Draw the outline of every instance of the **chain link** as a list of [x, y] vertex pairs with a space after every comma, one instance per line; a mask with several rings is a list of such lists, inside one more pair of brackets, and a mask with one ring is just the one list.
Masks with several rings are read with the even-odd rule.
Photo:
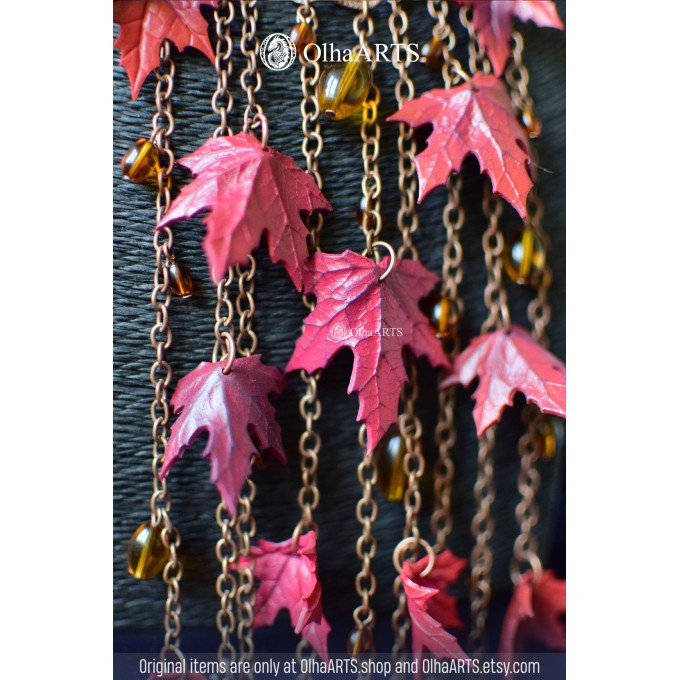
[[[216, 544], [216, 556], [222, 568], [216, 582], [216, 592], [220, 599], [220, 608], [216, 616], [216, 623], [221, 639], [217, 655], [219, 662], [230, 664], [236, 659], [236, 650], [231, 642], [230, 637], [237, 627], [233, 611], [234, 607], [233, 603], [236, 595], [237, 587], [237, 580], [235, 574], [235, 568], [238, 556], [237, 549], [233, 536], [235, 520], [226, 516], [226, 509], [223, 503], [219, 503], [216, 510], [215, 518], [221, 532], [221, 537]], [[231, 672], [227, 675], [231, 678]]]
[[[382, 230], [381, 199], [382, 185], [379, 167], [381, 129], [378, 120], [378, 111], [381, 95], [379, 86], [373, 81], [366, 100], [363, 104], [361, 130], [363, 170], [362, 185], [362, 194], [364, 198], [361, 226], [366, 238], [366, 247], [363, 255], [370, 255], [374, 250], [374, 244]], [[369, 11], [369, 0], [363, 0], [360, 11], [353, 18], [353, 30], [359, 41], [359, 47], [364, 55], [370, 55], [370, 67], [375, 71], [376, 63], [375, 53], [368, 40], [374, 33], [374, 23]]]
[[[457, 439], [457, 431], [455, 421], [455, 405], [456, 391], [454, 386], [440, 392], [438, 396], [438, 420], [435, 430], [435, 438], [438, 454], [434, 469], [434, 508], [431, 520], [431, 529], [436, 538], [435, 551], [439, 552], [445, 549], [447, 539], [453, 528], [453, 518], [451, 504], [452, 489], [455, 469], [451, 454]], [[452, 361], [460, 350], [460, 340], [458, 332], [458, 324], [464, 313], [464, 303], [459, 294], [459, 288], [463, 275], [463, 253], [460, 235], [465, 219], [465, 214], [462, 202], [462, 175], [450, 176], [447, 184], [448, 200], [443, 212], [443, 219], [447, 236], [443, 252], [442, 277], [442, 295], [448, 299], [451, 309], [451, 332], [449, 357]]]
[[491, 63], [485, 51], [481, 46], [476, 32], [472, 18], [474, 10], [472, 6], [465, 6], [460, 8], [459, 13], [460, 22], [467, 31], [469, 35], [468, 47], [469, 57], [469, 69], [474, 74], [481, 72], [489, 75], [492, 71]]
[[213, 111], [219, 116], [220, 122], [213, 133], [214, 137], [233, 134], [228, 122], [228, 118], [232, 111], [234, 102], [229, 86], [229, 82], [233, 69], [232, 59], [233, 47], [233, 41], [231, 35], [231, 25], [235, 15], [235, 10], [231, 0], [221, 0], [214, 12], [214, 18], [217, 37], [215, 52], [215, 68], [217, 76], [217, 85], [212, 97], [211, 103]]
[[372, 532], [372, 527], [377, 518], [378, 507], [372, 493], [377, 480], [377, 470], [374, 464], [373, 455], [367, 455], [366, 428], [362, 423], [359, 432], [358, 440], [362, 451], [362, 459], [357, 469], [357, 474], [362, 490], [362, 496], [356, 506], [356, 518], [362, 526], [362, 533], [356, 544], [356, 554], [361, 562], [362, 566], [355, 579], [355, 589], [361, 600], [360, 605], [356, 607], [353, 613], [356, 634], [369, 637], [367, 646], [373, 649], [372, 638], [372, 631], [375, 621], [375, 613], [370, 603], [370, 599], [375, 593], [377, 585], [376, 578], [371, 569], [371, 563], [377, 552], [377, 542]]
[[523, 62], [523, 50], [524, 44], [522, 36], [519, 32], [513, 31], [511, 41], [511, 54], [505, 72], [505, 78], [510, 88], [510, 92], [513, 103], [517, 109], [521, 112], [529, 111], [533, 117], [534, 106], [534, 102], [529, 93], [528, 87], [530, 79], [528, 70]]
[[444, 61], [441, 69], [445, 87], [449, 88], [459, 84], [464, 80], [469, 80], [469, 76], [465, 72], [460, 62], [454, 55], [454, 51], [456, 44], [456, 38], [455, 33], [451, 27], [448, 19], [449, 7], [447, 0], [427, 0], [427, 8], [430, 15], [435, 21], [432, 32], [433, 37], [441, 42], [443, 46], [442, 54]]
[[471, 524], [471, 533], [475, 543], [471, 555], [471, 575], [470, 588], [472, 628], [469, 637], [469, 644], [475, 652], [482, 652], [486, 650], [488, 642], [486, 630], [486, 623], [491, 595], [491, 582], [493, 555], [489, 543], [494, 531], [494, 520], [491, 513], [491, 509], [495, 496], [495, 488], [493, 476], [494, 466], [495, 428], [486, 431], [479, 442], [478, 466], [477, 479], [474, 486], [474, 496], [477, 508]]
[[256, 34], [258, 15], [257, 0], [240, 0], [241, 10], [243, 18], [242, 35], [240, 43], [241, 51], [246, 60], [246, 66], [241, 74], [240, 82], [247, 99], [244, 115], [243, 131], [252, 134], [259, 130], [262, 146], [266, 148], [268, 141], [268, 122], [262, 106], [256, 102], [256, 95], [262, 88], [262, 78], [257, 66], [257, 55], [259, 48], [259, 41]]
[[[157, 356], [150, 369], [150, 380], [154, 388], [154, 399], [151, 404], [152, 434], [152, 459], [153, 491], [150, 502], [152, 521], [154, 526], [162, 525], [161, 539], [168, 552], [169, 557], [163, 571], [163, 579], [166, 586], [163, 656], [169, 651], [180, 655], [181, 620], [180, 584], [183, 568], [177, 553], [181, 542], [180, 534], [170, 519], [171, 499], [165, 480], [159, 480], [159, 468], [165, 455], [168, 433], [169, 411], [168, 388], [172, 379], [172, 368], [165, 358], [165, 354], [172, 344], [172, 337], [168, 312], [172, 297], [168, 268], [174, 259], [172, 230], [165, 228], [154, 232], [153, 243], [155, 258], [154, 285], [151, 296], [151, 302], [156, 315], [156, 321], [150, 332], [150, 342]], [[155, 97], [156, 111], [152, 119], [152, 132], [151, 139], [158, 149], [161, 157], [161, 168], [158, 174], [158, 188], [156, 200], [156, 223], [160, 222], [171, 202], [170, 185], [174, 162], [174, 155], [170, 147], [170, 138], [174, 129], [171, 97], [174, 85], [175, 66], [171, 58], [171, 45], [166, 39], [160, 46], [160, 66], [155, 71], [157, 81]]]
[[483, 247], [487, 276], [487, 284], [484, 291], [484, 301], [488, 311], [488, 316], [482, 326], [481, 332], [484, 333], [502, 328], [510, 328], [510, 317], [507, 300], [507, 295], [503, 284], [502, 273], [502, 256], [504, 245], [503, 235], [499, 227], [499, 222], [503, 207], [501, 199], [491, 192], [490, 183], [484, 181], [483, 210], [489, 224], [483, 235]]

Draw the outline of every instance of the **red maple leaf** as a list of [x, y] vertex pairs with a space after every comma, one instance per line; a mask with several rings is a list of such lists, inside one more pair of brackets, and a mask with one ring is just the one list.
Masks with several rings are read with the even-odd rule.
[[533, 185], [528, 166], [530, 159], [526, 142], [526, 132], [517, 119], [512, 103], [503, 82], [491, 75], [477, 74], [470, 81], [449, 89], [432, 89], [420, 97], [405, 102], [399, 110], [387, 119], [391, 122], [403, 122], [415, 127], [430, 123], [434, 129], [427, 141], [427, 148], [414, 158], [419, 178], [419, 203], [434, 188], [444, 185], [451, 173], [460, 171], [464, 158], [472, 154], [478, 159], [481, 171], [489, 174], [493, 190], [504, 198], [525, 218], [527, 196]]
[[126, 69], [131, 83], [132, 99], [135, 100], [148, 74], [160, 65], [159, 49], [164, 39], [170, 39], [181, 52], [187, 46], [197, 48], [212, 61], [215, 57], [208, 33], [208, 24], [201, 14], [200, 5], [218, 6], [218, 0], [201, 0], [197, 1], [179, 0], [113, 0], [113, 21], [120, 25], [120, 32], [114, 44], [121, 52], [120, 64]]
[[522, 575], [522, 579], [515, 588], [504, 619], [498, 652], [512, 654], [526, 650], [528, 642], [538, 643], [549, 650], [566, 651], [566, 630], [561, 617], [566, 614], [566, 581], [556, 578], [553, 571], [544, 571], [538, 583], [533, 584], [533, 572], [529, 570]]
[[480, 43], [490, 58], [494, 71], [498, 76], [502, 75], [510, 53], [510, 41], [512, 33], [512, 22], [514, 17], [523, 22], [533, 21], [537, 26], [564, 29], [564, 25], [560, 18], [555, 5], [551, 0], [454, 0], [460, 5], [473, 7], [472, 21]]
[[350, 347], [354, 353], [354, 365], [347, 393], [358, 392], [360, 407], [356, 420], [366, 422], [368, 453], [372, 451], [390, 426], [397, 420], [400, 390], [407, 378], [403, 362], [402, 349], [408, 346], [417, 357], [424, 356], [435, 366], [447, 366], [448, 361], [440, 343], [430, 329], [428, 320], [419, 309], [418, 301], [432, 290], [438, 279], [418, 262], [410, 260], [397, 260], [393, 269], [381, 283], [378, 279], [386, 270], [390, 259], [386, 257], [378, 264], [372, 259], [347, 250], [339, 255], [316, 253], [305, 268], [303, 283], [305, 291], [316, 296], [316, 307], [305, 320], [303, 333], [296, 343], [294, 352], [286, 368], [286, 372], [303, 369], [310, 373], [326, 366], [341, 348]]
[[473, 414], [479, 438], [490, 427], [498, 423], [505, 407], [511, 405], [516, 392], [522, 392], [529, 402], [536, 404], [542, 412], [566, 418], [566, 371], [563, 363], [540, 345], [521, 327], [513, 325], [509, 330], [503, 329], [485, 334], [472, 340], [467, 348], [455, 358], [452, 373], [442, 381], [440, 388], [444, 389], [455, 384], [469, 385], [475, 378], [479, 378], [479, 384], [473, 395], [476, 402]]
[[299, 291], [302, 284], [302, 267], [308, 256], [307, 238], [309, 233], [300, 215], [301, 211], [328, 210], [332, 209], [312, 177], [295, 165], [293, 159], [270, 148], [266, 148], [252, 135], [241, 133], [234, 136], [211, 138], [196, 151], [178, 161], [180, 165], [189, 169], [195, 179], [181, 191], [158, 226], [159, 229], [179, 220], [188, 218], [204, 210], [211, 210], [205, 221], [208, 231], [203, 245], [214, 279], [219, 280], [230, 266], [247, 262], [248, 255], [259, 245], [263, 232], [267, 232], [269, 253], [273, 262], [282, 262]]
[[[418, 576], [428, 563], [428, 556], [414, 563], [404, 562], [400, 576], [404, 588], [411, 624], [413, 654], [417, 656], [427, 650], [439, 658], [468, 658], [453, 635], [446, 631], [445, 627], [463, 628], [463, 624], [458, 617], [456, 599], [444, 592], [448, 586], [457, 580], [467, 561], [456, 557], [448, 550], [436, 556], [433, 570], [425, 577]], [[421, 677], [419, 672], [416, 677]]]
[[229, 512], [234, 515], [242, 485], [251, 472], [251, 457], [259, 454], [254, 438], [261, 449], [270, 450], [282, 463], [286, 462], [281, 439], [281, 430], [275, 419], [275, 412], [269, 401], [268, 394], [282, 392], [284, 380], [277, 368], [265, 366], [258, 355], [235, 359], [228, 375], [222, 373], [226, 362], [203, 362], [179, 381], [171, 401], [172, 408], [178, 417], [172, 427], [160, 473], [162, 480], [198, 435], [204, 431], [208, 433], [208, 441], [201, 455], [211, 459], [211, 480], [216, 486]]
[[[254, 628], [273, 625], [280, 610], [288, 609], [296, 634], [301, 634], [312, 646], [322, 659], [328, 661], [328, 636], [331, 629], [322, 612], [321, 599], [321, 586], [317, 573], [317, 565], [316, 538], [314, 532], [309, 532], [299, 537], [296, 549], [293, 552], [292, 539], [279, 543], [275, 543], [260, 539], [258, 546], [251, 547], [251, 556], [254, 560], [254, 577], [260, 581], [255, 597]], [[249, 566], [252, 562], [249, 558], [241, 559], [240, 565]]]

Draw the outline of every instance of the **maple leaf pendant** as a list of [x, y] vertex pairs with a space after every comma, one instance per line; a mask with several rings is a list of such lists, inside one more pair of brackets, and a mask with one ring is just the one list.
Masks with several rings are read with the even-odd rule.
[[201, 455], [211, 459], [211, 481], [215, 484], [229, 513], [234, 516], [243, 483], [250, 474], [252, 456], [260, 454], [258, 449], [270, 450], [282, 463], [286, 462], [281, 437], [281, 431], [268, 395], [281, 393], [284, 383], [283, 378], [278, 369], [264, 365], [259, 355], [234, 359], [230, 372], [225, 375], [223, 371], [228, 361], [202, 363], [179, 381], [171, 401], [171, 406], [178, 417], [172, 426], [159, 476], [163, 480], [172, 467], [199, 434], [208, 432], [208, 441]]
[[533, 186], [529, 170], [530, 159], [525, 130], [519, 122], [504, 83], [492, 75], [477, 74], [470, 81], [449, 89], [436, 88], [415, 99], [405, 102], [399, 110], [387, 119], [391, 122], [404, 122], [415, 128], [430, 123], [434, 129], [427, 141], [427, 148], [414, 158], [419, 180], [419, 204], [434, 188], [445, 185], [451, 172], [459, 172], [466, 157], [471, 154], [477, 158], [481, 171], [489, 174], [493, 190], [508, 201], [524, 219], [527, 214], [526, 205], [528, 193]]
[[296, 165], [292, 158], [262, 145], [256, 137], [242, 132], [232, 136], [210, 138], [198, 150], [179, 160], [178, 164], [192, 171], [194, 180], [182, 189], [159, 224], [159, 229], [207, 210], [211, 211], [205, 220], [207, 233], [203, 246], [215, 281], [221, 279], [230, 266], [247, 263], [248, 256], [260, 243], [262, 236], [266, 231], [269, 254], [273, 262], [282, 262], [299, 292], [302, 284], [302, 270], [309, 254], [307, 240], [309, 232], [300, 214], [332, 209], [312, 177]]
[[306, 293], [316, 296], [316, 307], [305, 320], [303, 333], [296, 343], [294, 352], [286, 368], [286, 372], [303, 369], [310, 373], [326, 366], [340, 349], [347, 347], [354, 353], [354, 365], [347, 393], [358, 392], [360, 408], [356, 420], [365, 422], [367, 431], [367, 453], [371, 453], [387, 430], [397, 420], [400, 391], [407, 378], [403, 362], [402, 349], [407, 346], [416, 357], [425, 356], [433, 366], [448, 366], [449, 362], [439, 341], [431, 331], [428, 320], [419, 309], [418, 302], [432, 290], [439, 278], [414, 260], [394, 260], [393, 268], [381, 282], [380, 277], [388, 270], [390, 258], [386, 257], [380, 262], [348, 250], [337, 255], [316, 253], [307, 264], [303, 277], [303, 286]]

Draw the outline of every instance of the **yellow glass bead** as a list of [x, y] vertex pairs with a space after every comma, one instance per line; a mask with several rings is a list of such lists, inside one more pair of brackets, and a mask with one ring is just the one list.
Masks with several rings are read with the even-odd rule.
[[525, 127], [530, 138], [534, 139], [540, 136], [542, 129], [542, 123], [535, 115], [531, 108], [527, 108], [523, 110], [521, 117], [521, 121], [524, 126]]
[[192, 279], [186, 267], [179, 262], [174, 261], [168, 266], [168, 271], [170, 279], [170, 286], [173, 294], [181, 298], [188, 298], [192, 296], [193, 283]]
[[434, 36], [420, 47], [420, 61], [424, 63], [431, 69], [441, 69], [444, 60], [443, 55], [443, 50], [444, 46], [441, 40], [436, 36]]
[[542, 439], [542, 447], [541, 457], [545, 460], [549, 460], [554, 457], [557, 449], [557, 436], [550, 418], [544, 416], [539, 423], [537, 428], [538, 432]]
[[404, 458], [406, 454], [406, 444], [397, 427], [392, 425], [379, 442], [373, 454], [376, 466], [377, 476], [377, 483], [385, 498], [390, 501], [402, 501], [404, 492], [407, 482], [407, 477], [404, 471]]
[[513, 282], [523, 285], [538, 286], [541, 281], [546, 261], [546, 247], [541, 237], [532, 229], [528, 227], [524, 227], [516, 232], [513, 237], [506, 242], [503, 257], [504, 271]]
[[360, 629], [354, 629], [349, 635], [347, 643], [347, 652], [350, 656], [355, 657], [364, 654], [369, 654], [372, 650], [372, 632], [367, 628]]
[[317, 87], [317, 95], [320, 107], [325, 116], [333, 120], [345, 119], [360, 109], [368, 96], [372, 83], [372, 72], [370, 66], [361, 55], [353, 54], [351, 60], [347, 62], [338, 62], [327, 66], [321, 74]]
[[429, 319], [431, 329], [439, 339], [447, 339], [454, 337], [457, 324], [456, 310], [450, 299], [435, 290], [421, 304], [421, 309]]
[[316, 38], [314, 28], [311, 23], [301, 22], [295, 25], [294, 25], [289, 34], [289, 36], [295, 45], [298, 55], [301, 55], [306, 47], [315, 43]]
[[160, 169], [160, 157], [158, 149], [152, 142], [146, 139], [140, 139], [131, 145], [121, 161], [121, 167], [124, 178], [136, 183], [140, 183], [150, 180], [155, 180]]
[[162, 525], [154, 526], [149, 522], [139, 526], [133, 534], [128, 545], [128, 570], [131, 575], [140, 580], [153, 578], [161, 572], [168, 560], [169, 553], [162, 541]]

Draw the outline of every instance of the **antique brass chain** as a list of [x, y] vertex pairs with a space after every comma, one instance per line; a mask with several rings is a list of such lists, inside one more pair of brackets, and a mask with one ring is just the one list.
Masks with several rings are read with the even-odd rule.
[[488, 74], [492, 73], [492, 68], [490, 60], [481, 46], [472, 20], [472, 15], [475, 9], [471, 6], [460, 7], [459, 14], [459, 18], [461, 23], [466, 29], [469, 35], [468, 49], [469, 55], [469, 69], [474, 74], [481, 72]]
[[502, 328], [510, 328], [510, 317], [507, 300], [507, 295], [503, 284], [502, 273], [502, 257], [504, 246], [504, 238], [499, 226], [500, 217], [503, 209], [502, 200], [492, 193], [488, 181], [484, 181], [483, 210], [488, 225], [483, 235], [483, 246], [484, 256], [487, 273], [487, 284], [484, 290], [484, 301], [489, 312], [487, 318], [482, 326], [481, 332], [484, 333]]
[[465, 72], [460, 62], [454, 55], [454, 51], [456, 44], [455, 32], [451, 28], [448, 18], [449, 12], [449, 5], [447, 0], [427, 0], [427, 8], [430, 15], [435, 21], [432, 32], [433, 37], [441, 42], [443, 46], [442, 54], [444, 62], [442, 66], [442, 71], [445, 87], [449, 88], [459, 84], [464, 80], [469, 80], [469, 76]]
[[257, 66], [257, 55], [259, 47], [259, 41], [256, 34], [258, 15], [257, 0], [240, 0], [241, 10], [243, 18], [242, 35], [240, 43], [241, 51], [246, 60], [246, 66], [241, 74], [240, 82], [247, 99], [244, 115], [243, 132], [254, 134], [259, 130], [262, 146], [266, 148], [268, 141], [268, 125], [267, 118], [261, 105], [256, 102], [256, 95], [262, 88], [262, 78]]
[[[511, 54], [504, 73], [506, 81], [510, 88], [510, 92], [513, 103], [520, 112], [524, 123], [528, 127], [536, 122], [534, 115], [534, 102], [529, 92], [528, 87], [530, 79], [528, 70], [523, 62], [523, 56], [524, 40], [519, 32], [513, 31], [511, 42]], [[530, 136], [538, 136], [538, 129], [533, 134], [530, 130]]]
[[213, 134], [214, 137], [233, 134], [228, 120], [233, 108], [233, 96], [229, 87], [229, 82], [233, 69], [232, 59], [233, 47], [233, 41], [231, 35], [231, 25], [235, 16], [235, 9], [231, 0], [221, 0], [218, 6], [214, 11], [214, 16], [217, 38], [215, 50], [215, 68], [217, 76], [217, 86], [213, 94], [211, 102], [213, 111], [219, 116], [220, 121]]
[[[152, 521], [153, 526], [162, 525], [161, 539], [168, 552], [168, 560], [163, 571], [163, 579], [166, 586], [166, 597], [164, 623], [165, 634], [161, 655], [162, 659], [169, 652], [183, 658], [180, 650], [181, 620], [180, 583], [184, 569], [177, 553], [181, 542], [180, 534], [170, 519], [171, 500], [166, 481], [159, 479], [159, 468], [165, 455], [168, 433], [169, 411], [168, 388], [172, 379], [172, 369], [165, 356], [172, 343], [168, 312], [172, 297], [168, 267], [174, 260], [172, 231], [168, 227], [154, 232], [153, 243], [155, 254], [154, 286], [151, 296], [151, 302], [156, 314], [156, 321], [150, 333], [151, 344], [157, 355], [149, 373], [154, 390], [154, 399], [151, 405], [152, 433], [152, 457], [153, 491], [150, 502]], [[156, 199], [156, 223], [160, 222], [171, 202], [170, 186], [175, 157], [170, 146], [170, 138], [174, 130], [171, 96], [173, 91], [175, 70], [169, 41], [165, 40], [160, 47], [160, 66], [154, 71], [157, 79], [155, 97], [156, 111], [152, 119], [152, 131], [151, 140], [160, 151], [161, 167], [158, 174], [158, 187]]]
[[[438, 398], [438, 421], [435, 430], [435, 438], [438, 454], [434, 470], [434, 508], [431, 520], [431, 529], [436, 538], [435, 551], [439, 552], [445, 549], [447, 539], [453, 528], [453, 518], [451, 506], [452, 489], [455, 470], [451, 452], [457, 440], [457, 431], [455, 421], [455, 386], [439, 392]], [[448, 299], [450, 307], [450, 349], [449, 356], [452, 360], [460, 350], [460, 340], [458, 332], [458, 324], [464, 313], [464, 303], [458, 289], [463, 277], [463, 253], [460, 235], [465, 219], [465, 214], [462, 202], [462, 175], [450, 176], [447, 185], [447, 203], [443, 212], [443, 220], [446, 231], [446, 241], [443, 251], [442, 278], [442, 287], [441, 294]]]
[[477, 479], [474, 486], [474, 496], [477, 508], [471, 524], [471, 532], [475, 542], [471, 555], [471, 572], [470, 587], [472, 628], [469, 637], [469, 643], [473, 651], [480, 652], [486, 651], [488, 641], [486, 629], [486, 623], [491, 595], [491, 579], [493, 556], [489, 543], [494, 531], [494, 520], [490, 510], [496, 495], [493, 476], [494, 466], [495, 429], [490, 427], [480, 439], [479, 444]]
[[[363, 107], [361, 129], [363, 170], [362, 185], [363, 204], [361, 227], [366, 237], [366, 247], [363, 255], [369, 255], [375, 251], [375, 257], [379, 257], [373, 246], [382, 229], [381, 200], [382, 184], [379, 167], [381, 129], [378, 120], [378, 111], [381, 95], [379, 87], [373, 82]], [[363, 0], [360, 11], [353, 18], [353, 30], [358, 39], [360, 50], [371, 58], [371, 68], [375, 71], [376, 63], [375, 52], [368, 40], [374, 33], [374, 23], [370, 14], [368, 0]]]

